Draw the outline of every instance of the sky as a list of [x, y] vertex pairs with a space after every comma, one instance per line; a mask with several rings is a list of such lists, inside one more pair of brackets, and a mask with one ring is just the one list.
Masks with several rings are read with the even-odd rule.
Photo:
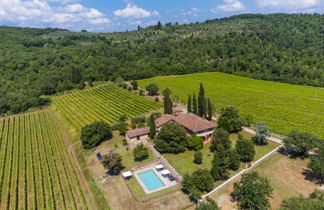
[[142, 28], [151, 25], [155, 25], [159, 20], [163, 23], [169, 22], [173, 23], [177, 22], [181, 24], [189, 23], [211, 19], [220, 18], [245, 13], [316, 13], [324, 13], [324, 0], [0, 0], [0, 25], [28, 27], [55, 27], [67, 29], [74, 31], [79, 31], [83, 29], [95, 32], [106, 32], [132, 30], [136, 29], [139, 24]]

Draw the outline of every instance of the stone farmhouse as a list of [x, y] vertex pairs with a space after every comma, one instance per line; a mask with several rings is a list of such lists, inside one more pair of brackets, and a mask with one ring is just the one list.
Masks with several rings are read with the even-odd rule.
[[[174, 111], [172, 115], [171, 114], [167, 114], [155, 120], [156, 131], [158, 132], [167, 122], [175, 122], [180, 124], [186, 131], [188, 136], [194, 135], [198, 136], [206, 140], [210, 139], [213, 132], [216, 127], [216, 125], [209, 121], [201, 117], [191, 113], [187, 114], [184, 114], [178, 111]], [[131, 130], [126, 133], [126, 138], [129, 143], [136, 144], [147, 142], [145, 141], [149, 139], [149, 134], [150, 130], [149, 127], [145, 127], [137, 129]]]

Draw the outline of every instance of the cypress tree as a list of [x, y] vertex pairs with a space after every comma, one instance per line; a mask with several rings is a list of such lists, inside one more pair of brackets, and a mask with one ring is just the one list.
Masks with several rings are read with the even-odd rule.
[[221, 176], [220, 173], [219, 164], [220, 166], [220, 158], [219, 160], [218, 155], [215, 151], [214, 153], [214, 157], [212, 163], [211, 174], [213, 177], [215, 181], [219, 180]]
[[199, 114], [197, 112], [197, 102], [196, 97], [194, 92], [193, 97], [193, 102], [192, 100], [193, 106], [192, 105], [193, 109], [193, 113], [195, 114]]
[[200, 86], [198, 98], [198, 115], [202, 117], [205, 117], [206, 115], [206, 102], [204, 89], [202, 83], [200, 83]]
[[173, 104], [170, 98], [169, 94], [166, 94], [164, 97], [164, 114], [172, 114], [172, 110]]
[[152, 140], [155, 136], [156, 132], [155, 123], [155, 119], [153, 114], [151, 114], [150, 117], [149, 121], [150, 133], [150, 137]]
[[191, 96], [189, 95], [188, 99], [187, 108], [187, 112], [190, 113], [192, 112], [192, 108], [191, 107], [192, 103], [191, 100]]
[[213, 109], [211, 103], [210, 98], [208, 98], [208, 109], [207, 118], [210, 122], [212, 119], [213, 113]]

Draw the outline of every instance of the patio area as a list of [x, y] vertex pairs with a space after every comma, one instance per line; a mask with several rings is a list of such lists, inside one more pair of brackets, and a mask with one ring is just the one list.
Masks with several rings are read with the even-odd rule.
[[135, 171], [133, 172], [134, 176], [137, 180], [143, 190], [146, 194], [149, 194], [174, 186], [178, 184], [174, 178], [171, 174], [169, 170], [165, 169], [165, 167], [160, 163], [158, 164], [153, 164]]

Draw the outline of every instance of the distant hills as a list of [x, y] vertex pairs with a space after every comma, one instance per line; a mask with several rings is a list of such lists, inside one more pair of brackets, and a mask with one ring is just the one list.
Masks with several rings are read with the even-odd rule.
[[60, 29], [42, 29], [7, 27], [0, 27], [0, 114], [22, 112], [33, 106], [42, 106], [49, 103], [48, 99], [40, 98], [41, 95], [47, 95], [75, 88], [83, 88], [85, 82], [112, 80], [119, 76], [127, 80], [140, 79], [161, 75], [184, 74], [211, 71], [217, 71], [260, 79], [324, 87], [324, 23], [324, 15], [318, 14], [245, 14], [221, 19], [209, 20], [202, 23], [179, 25], [169, 23], [127, 32], [105, 33], [73, 32]]

